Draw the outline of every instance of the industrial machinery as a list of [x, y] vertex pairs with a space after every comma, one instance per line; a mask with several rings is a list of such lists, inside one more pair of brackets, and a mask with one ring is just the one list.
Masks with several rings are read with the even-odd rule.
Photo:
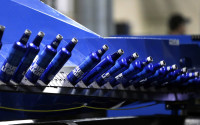
[[[64, 123], [69, 124], [82, 124], [123, 123], [123, 120], [143, 124], [143, 119], [153, 124], [155, 119], [159, 119], [158, 123], [165, 124], [173, 124], [175, 119], [176, 124], [188, 124], [191, 122], [199, 123], [199, 119], [195, 117], [199, 115], [198, 107], [200, 95], [199, 92], [200, 83], [199, 72], [199, 58], [197, 53], [200, 52], [198, 38], [193, 36], [120, 36], [104, 38], [53, 9], [38, 0], [2, 0], [0, 6], [0, 14], [1, 16], [0, 25], [5, 26], [2, 31], [2, 43], [0, 59], [1, 70], [0, 75], [0, 99], [1, 123], [13, 124], [18, 122], [22, 124], [46, 124], [53, 123], [60, 124]], [[124, 114], [133, 116], [131, 117], [118, 117]], [[151, 114], [152, 119], [148, 119]], [[105, 118], [96, 118], [98, 117], [107, 117]], [[96, 82], [97, 78], [100, 81]]]

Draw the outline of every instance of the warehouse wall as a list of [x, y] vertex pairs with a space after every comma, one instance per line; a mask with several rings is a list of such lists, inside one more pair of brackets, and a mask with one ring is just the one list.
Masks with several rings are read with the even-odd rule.
[[115, 23], [118, 22], [127, 22], [130, 24], [131, 28], [131, 34], [166, 34], [168, 31], [166, 24], [167, 26], [167, 21], [171, 14], [176, 13], [180, 13], [187, 17], [191, 19], [192, 22], [188, 25], [188, 28], [187, 33], [190, 34], [195, 34], [200, 33], [200, 0], [124, 0], [113, 0], [113, 16]]
[[82, 24], [97, 33], [103, 36], [108, 36], [114, 34], [114, 24], [120, 22], [125, 22], [129, 24], [131, 28], [130, 27], [131, 34], [137, 35], [154, 34], [168, 34], [167, 21], [171, 14], [176, 13], [180, 13], [184, 16], [191, 19], [191, 23], [187, 26], [187, 34], [200, 34], [200, 0], [56, 0], [58, 1], [52, 0], [42, 0], [59, 11]]
[[112, 6], [113, 8], [112, 0], [75, 0], [75, 17], [76, 21], [77, 21], [90, 29], [98, 34], [99, 34], [102, 36], [107, 36], [112, 35], [114, 34], [113, 29]]

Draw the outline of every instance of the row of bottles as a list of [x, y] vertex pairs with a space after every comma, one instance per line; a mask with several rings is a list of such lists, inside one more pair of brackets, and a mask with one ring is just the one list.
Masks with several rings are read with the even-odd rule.
[[[73, 38], [66, 46], [62, 48], [57, 53], [57, 48], [63, 38], [59, 33], [54, 40], [48, 45], [45, 46], [45, 47], [40, 54], [38, 54], [40, 50], [40, 44], [43, 39], [45, 35], [44, 33], [40, 31], [37, 35], [33, 41], [27, 44], [28, 41], [31, 34], [31, 31], [27, 29], [19, 40], [14, 43], [9, 53], [2, 66], [1, 65], [0, 76], [0, 80], [5, 83], [10, 84], [8, 83], [13, 83], [18, 84], [22, 82], [23, 78], [25, 78], [30, 82], [34, 84], [36, 84], [39, 79], [45, 83], [47, 83], [53, 79], [53, 78], [59, 71], [71, 56], [71, 52], [75, 46], [78, 41], [76, 38]], [[0, 26], [1, 36], [2, 37], [5, 28], [4, 26]]]
[[[145, 59], [141, 60], [135, 60], [140, 56], [136, 52], [129, 56], [125, 58], [120, 58], [124, 51], [121, 49], [117, 50], [115, 53], [107, 55], [102, 60], [101, 58], [106, 52], [110, 48], [106, 45], [103, 45], [100, 49], [91, 53], [85, 58], [83, 62], [74, 69], [66, 76], [66, 80], [61, 86], [68, 86], [69, 84], [72, 86], [86, 88], [117, 88], [117, 86], [121, 86], [125, 89], [130, 89], [129, 88], [134, 86], [136, 88], [143, 86], [145, 87], [158, 86], [158, 87], [165, 86], [175, 86], [186, 85], [194, 83], [199, 83], [200, 80], [198, 72], [192, 72], [188, 73], [186, 68], [178, 69], [177, 65], [167, 66], [164, 60], [157, 63], [153, 63], [153, 58], [149, 56]], [[44, 86], [48, 85], [72, 55], [71, 53], [78, 41], [76, 38], [73, 38], [67, 45], [63, 47], [57, 52], [57, 49], [63, 38], [59, 33], [56, 38], [39, 53], [40, 49], [40, 45], [45, 35], [41, 30], [37, 35], [33, 41], [27, 44], [29, 38], [31, 34], [31, 31], [27, 29], [22, 36], [19, 41], [14, 43], [10, 52], [8, 56], [1, 67], [0, 74], [0, 80], [5, 83], [13, 83], [18, 84], [22, 83], [26, 85], [28, 83], [23, 81], [27, 79], [29, 83]], [[2, 37], [5, 27], [0, 25], [0, 42]], [[2, 45], [0, 43], [0, 48]]]

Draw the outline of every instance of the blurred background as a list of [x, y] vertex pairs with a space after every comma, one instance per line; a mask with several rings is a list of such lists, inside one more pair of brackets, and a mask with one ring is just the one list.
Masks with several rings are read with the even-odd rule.
[[64, 14], [97, 33], [104, 37], [118, 34], [131, 35], [160, 35], [171, 34], [169, 23], [170, 18], [178, 14], [181, 18], [179, 23], [183, 23], [181, 21], [186, 20], [187, 24], [184, 27], [185, 33], [176, 33], [179, 34], [200, 34], [200, 0], [41, 0], [45, 3]]

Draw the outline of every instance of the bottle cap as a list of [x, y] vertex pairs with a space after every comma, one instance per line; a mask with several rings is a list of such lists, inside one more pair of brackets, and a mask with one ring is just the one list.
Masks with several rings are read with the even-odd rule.
[[132, 55], [135, 59], [139, 57], [138, 53], [134, 52], [136, 53], [133, 53]]
[[56, 39], [61, 40], [63, 39], [63, 36], [59, 34], [56, 36]]
[[5, 26], [0, 25], [0, 31], [4, 31], [5, 30]]
[[121, 49], [119, 49], [118, 52], [118, 54], [122, 55], [123, 53], [124, 55], [124, 51]]
[[187, 68], [185, 67], [180, 70], [184, 73], [186, 73], [187, 72]]
[[106, 52], [109, 48], [106, 44], [101, 47], [103, 48]]
[[34, 44], [39, 47], [40, 44], [45, 34], [44, 32], [40, 31], [40, 33], [39, 31], [37, 35], [33, 41]]
[[171, 67], [169, 66], [167, 66], [167, 71], [170, 71]]
[[196, 77], [199, 77], [199, 72], [194, 72], [194, 76]]
[[166, 63], [163, 59], [161, 62], [160, 60], [160, 65], [163, 66], [167, 65], [166, 64]]
[[44, 37], [45, 33], [41, 31], [39, 33], [38, 31], [38, 36], [43, 37]]
[[153, 62], [153, 58], [150, 56], [148, 57], [147, 58], [148, 63], [149, 62]]
[[27, 35], [31, 35], [32, 32], [30, 30], [26, 29], [24, 33]]
[[22, 36], [19, 41], [23, 44], [25, 45], [27, 43], [32, 32], [30, 30], [26, 29], [24, 32], [24, 34]]
[[101, 49], [100, 49], [96, 52], [100, 57], [107, 51], [109, 47], [107, 45], [103, 45]]
[[76, 38], [72, 38], [71, 42], [74, 42], [72, 43], [77, 44], [78, 40]]
[[173, 66], [172, 64], [172, 69], [174, 70], [178, 69], [178, 67], [175, 63]]

